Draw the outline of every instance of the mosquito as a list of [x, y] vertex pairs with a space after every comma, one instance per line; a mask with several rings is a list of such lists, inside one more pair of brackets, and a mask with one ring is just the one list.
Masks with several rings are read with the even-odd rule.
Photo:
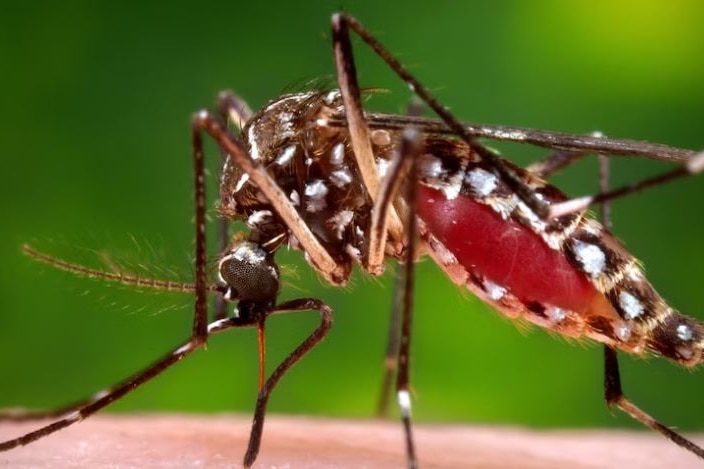
[[[35, 259], [78, 274], [126, 284], [190, 292], [196, 297], [190, 339], [130, 378], [85, 400], [50, 412], [4, 412], [4, 419], [59, 417], [55, 422], [0, 444], [0, 451], [26, 445], [84, 419], [132, 391], [205, 345], [211, 335], [235, 328], [258, 328], [260, 355], [259, 388], [244, 466], [251, 467], [259, 452], [268, 400], [283, 375], [329, 334], [333, 310], [320, 299], [306, 297], [279, 303], [281, 276], [274, 255], [284, 245], [302, 250], [308, 263], [331, 285], [345, 285], [355, 265], [371, 275], [381, 275], [388, 259], [401, 263], [390, 328], [382, 403], [388, 394], [393, 374], [404, 431], [408, 467], [418, 467], [412, 432], [409, 364], [412, 318], [413, 264], [422, 255], [430, 256], [456, 284], [469, 290], [508, 317], [522, 319], [567, 336], [589, 338], [604, 344], [605, 401], [703, 459], [704, 450], [646, 413], [625, 397], [620, 380], [617, 351], [639, 355], [656, 354], [690, 367], [704, 361], [704, 323], [678, 313], [663, 300], [646, 279], [638, 261], [610, 234], [608, 215], [602, 211], [603, 224], [587, 215], [586, 208], [599, 204], [606, 208], [611, 200], [704, 170], [704, 153], [637, 141], [612, 139], [599, 135], [573, 135], [532, 129], [459, 123], [355, 18], [341, 12], [332, 16], [332, 40], [339, 88], [287, 94], [269, 102], [255, 114], [235, 93], [221, 93], [217, 112], [199, 111], [192, 119], [196, 238], [194, 284], [181, 284], [97, 271], [49, 256], [25, 245], [24, 251]], [[607, 189], [607, 165], [603, 164], [601, 191], [596, 195], [571, 199], [543, 179], [588, 154], [607, 156], [629, 155], [677, 163], [677, 168], [622, 188]], [[353, 55], [350, 31], [360, 37], [440, 120], [419, 117], [415, 111], [403, 116], [364, 113]], [[204, 134], [215, 140], [224, 155], [218, 210], [223, 221], [219, 230], [223, 247], [217, 263], [217, 282], [209, 283], [206, 254], [206, 218]], [[267, 377], [264, 371], [265, 322], [273, 315], [314, 310], [321, 322]], [[525, 143], [554, 150], [548, 158], [525, 169], [503, 159], [480, 140], [486, 139]], [[245, 220], [249, 229], [228, 239], [227, 221]], [[221, 300], [211, 323], [207, 306], [211, 293]], [[233, 315], [223, 307], [236, 302]]]

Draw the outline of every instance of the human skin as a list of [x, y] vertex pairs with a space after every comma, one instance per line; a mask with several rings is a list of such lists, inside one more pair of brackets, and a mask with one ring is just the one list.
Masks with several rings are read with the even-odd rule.
[[[0, 454], [0, 466], [16, 468], [64, 468], [68, 467], [113, 468], [153, 467], [164, 468], [208, 468], [241, 467], [251, 422], [250, 418], [236, 415], [203, 415], [149, 414], [127, 415], [105, 414], [88, 419], [25, 447]], [[603, 468], [692, 468], [702, 461], [654, 433], [646, 431], [566, 430], [537, 431], [512, 427], [420, 424], [414, 427], [420, 465], [424, 468]], [[404, 468], [405, 464], [401, 426], [395, 422], [366, 420], [330, 420], [317, 418], [270, 416], [266, 421], [263, 444], [254, 468]], [[0, 423], [0, 439], [6, 439], [37, 428], [37, 423]], [[704, 435], [694, 435], [693, 440], [704, 443]]]

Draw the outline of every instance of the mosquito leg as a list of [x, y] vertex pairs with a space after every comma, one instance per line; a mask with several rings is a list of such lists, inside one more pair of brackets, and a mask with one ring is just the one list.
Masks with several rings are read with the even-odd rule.
[[416, 161], [422, 150], [419, 133], [414, 129], [407, 129], [404, 133], [400, 146], [390, 165], [388, 177], [384, 179], [379, 199], [372, 210], [372, 217], [384, 218], [384, 212], [392, 203], [405, 181], [411, 181], [405, 185], [405, 196], [408, 206], [404, 214], [405, 223], [404, 230], [407, 236], [404, 264], [399, 267], [390, 321], [385, 362], [384, 379], [377, 411], [381, 414], [386, 411], [391, 379], [397, 366], [396, 387], [406, 441], [407, 460], [411, 468], [417, 467], [417, 460], [412, 436], [409, 365], [412, 312], [413, 266], [414, 265], [417, 224], [415, 213], [416, 183]]
[[230, 135], [218, 120], [205, 111], [200, 111], [193, 118], [194, 135], [198, 135], [199, 140], [201, 131], [205, 132], [211, 136], [231, 158], [233, 163], [238, 165], [260, 189], [274, 207], [284, 223], [289, 227], [293, 235], [297, 238], [305, 252], [309, 255], [310, 261], [322, 274], [326, 280], [335, 285], [344, 284], [350, 274], [349, 267], [337, 263], [317, 239], [286, 195], [266, 171], [259, 162], [252, 159], [242, 143]]
[[[397, 361], [399, 346], [400, 313], [403, 306], [398, 302], [399, 296], [395, 295], [395, 301], [391, 308], [387, 341], [383, 363], [382, 383], [376, 409], [377, 416], [382, 417], [387, 416], [393, 378], [397, 368]], [[410, 162], [410, 159], [403, 160], [401, 151], [395, 155], [390, 167], [389, 176], [386, 181], [400, 181], [403, 177], [408, 169], [401, 166], [401, 162], [405, 162], [406, 167]], [[409, 104], [407, 110], [407, 115], [414, 116], [422, 115], [422, 103], [419, 103], [417, 99], [413, 99]], [[398, 190], [398, 186], [388, 188], [393, 190], [393, 194], [389, 200], [394, 200]], [[382, 188], [382, 194], [387, 190]], [[397, 284], [396, 289], [400, 288]], [[386, 185], [391, 186], [388, 182]]]
[[[636, 406], [625, 396], [622, 389], [617, 352], [606, 344], [604, 350], [604, 379], [605, 399], [608, 406], [618, 408], [633, 418], [663, 435], [678, 445], [704, 459], [704, 450], [695, 444], [659, 422]], [[599, 168], [600, 192], [606, 194], [609, 190], [609, 158], [599, 154]], [[602, 223], [607, 230], [612, 230], [610, 202], [606, 200], [600, 203], [601, 212], [600, 216]]]
[[76, 403], [75, 403], [58, 408], [46, 410], [33, 410], [21, 408], [16, 408], [0, 409], [0, 421], [26, 422], [27, 421], [41, 420], [51, 418], [57, 418], [74, 411], [84, 406], [93, 400], [94, 396]]
[[563, 169], [575, 163], [589, 154], [585, 152], [579, 152], [558, 150], [550, 154], [545, 158], [526, 167], [527, 170], [540, 177], [547, 179]]
[[[380, 178], [376, 165], [371, 145], [369, 129], [362, 110], [360, 92], [349, 34], [346, 21], [342, 21], [342, 16], [334, 15], [332, 22], [332, 34], [335, 59], [339, 87], [342, 94], [350, 140], [357, 164], [365, 186], [374, 204], [379, 201]], [[365, 270], [373, 274], [382, 274], [385, 255], [386, 241], [389, 234], [393, 240], [400, 241], [402, 237], [402, 230], [401, 221], [392, 206], [387, 208], [385, 217], [381, 220], [373, 221], [370, 228], [365, 264]]]
[[[187, 342], [152, 364], [152, 365], [109, 390], [103, 391], [98, 393], [78, 406], [72, 406], [65, 408], [71, 412], [57, 421], [14, 439], [0, 442], [0, 451], [5, 451], [19, 446], [23, 446], [53, 433], [68, 426], [83, 420], [106, 406], [119, 399], [161, 373], [169, 367], [204, 345], [205, 340], [201, 337], [194, 334]], [[219, 332], [236, 326], [228, 319], [212, 322], [208, 328], [206, 324], [206, 334]]]
[[[59, 409], [46, 411], [24, 412], [3, 411], [0, 418], [12, 420], [26, 420], [57, 416], [59, 412], [71, 412], [68, 416], [48, 426], [19, 438], [0, 444], [0, 451], [20, 445], [24, 445], [82, 419], [129, 392], [136, 387], [155, 376], [166, 368], [206, 342], [208, 337], [207, 298], [210, 288], [207, 282], [206, 270], [205, 195], [205, 172], [203, 146], [200, 131], [194, 129], [192, 137], [194, 172], [196, 241], [195, 246], [195, 299], [192, 337], [185, 346], [184, 353], [173, 353], [153, 365], [133, 379], [126, 382], [104, 395], [100, 393], [90, 399]], [[63, 268], [72, 267], [69, 263], [54, 262], [51, 258], [43, 259], [40, 254], [35, 257]]]
[[[372, 210], [372, 226], [378, 226], [382, 229], [386, 227], [383, 221], [386, 217], [387, 210], [396, 198], [403, 182], [407, 179], [410, 168], [414, 164], [414, 159], [417, 155], [406, 155], [410, 142], [405, 134], [400, 147], [393, 157], [388, 172], [388, 176], [383, 180], [380, 195]], [[377, 415], [385, 415], [387, 411], [392, 379], [397, 367], [399, 348], [401, 312], [403, 308], [402, 299], [398, 294], [403, 285], [396, 284], [394, 302], [391, 309], [389, 327], [384, 362], [383, 380], [377, 408]], [[405, 218], [411, 217], [411, 212], [406, 208], [405, 213]], [[377, 223], [373, 222], [376, 218]]]
[[[388, 412], [392, 381], [397, 368], [397, 364], [400, 336], [399, 338], [400, 318], [400, 314], [401, 308], [397, 301], [399, 295], [395, 293], [395, 300], [391, 309], [387, 341], [383, 363], [383, 374], [379, 397], [377, 403], [376, 413], [378, 417], [386, 417]], [[395, 290], [399, 288], [397, 283]]]
[[310, 298], [291, 300], [278, 306], [269, 314], [276, 314], [314, 310], [320, 314], [321, 320], [317, 328], [292, 352], [279, 364], [266, 381], [259, 393], [255, 409], [248, 447], [244, 459], [244, 467], [251, 467], [257, 457], [260, 447], [267, 404], [271, 394], [278, 383], [288, 370], [325, 338], [331, 328], [333, 320], [333, 313], [329, 306], [319, 300]]
[[[351, 57], [351, 49], [348, 28], [354, 30], [357, 35], [372, 48], [375, 52], [411, 89], [419, 97], [436, 113], [452, 132], [463, 140], [479, 155], [493, 167], [511, 189], [537, 214], [542, 218], [546, 218], [548, 214], [548, 208], [546, 204], [535, 196], [533, 192], [511, 169], [506, 166], [495, 152], [480, 144], [455, 117], [431, 95], [429, 91], [398, 62], [387, 49], [382, 46], [356, 19], [343, 13], [333, 15], [332, 19], [334, 40], [337, 57], [339, 47], [342, 53], [346, 47]], [[348, 69], [342, 72], [353, 70], [353, 63], [350, 62]], [[346, 112], [350, 112], [346, 103], [345, 103]]]
[[688, 160], [681, 166], [677, 168], [626, 186], [606, 191], [594, 196], [587, 196], [573, 199], [557, 204], [551, 206], [549, 211], [551, 217], [555, 217], [578, 211], [582, 211], [592, 205], [599, 204], [609, 201], [653, 187], [660, 185], [673, 180], [697, 174], [704, 170], [704, 152], [700, 152]]
[[194, 168], [195, 205], [195, 224], [196, 228], [195, 249], [195, 284], [196, 288], [195, 295], [194, 316], [192, 332], [195, 341], [206, 343], [208, 334], [207, 299], [208, 290], [206, 266], [206, 201], [205, 178], [205, 157], [203, 147], [202, 133], [193, 125], [192, 130], [192, 149]]
[[[389, 410], [389, 399], [391, 395], [391, 387], [396, 369], [396, 363], [398, 355], [399, 333], [399, 328], [401, 324], [401, 306], [398, 301], [393, 302], [389, 316], [389, 328], [388, 335], [386, 339], [386, 349], [384, 353], [384, 369], [382, 374], [381, 389], [377, 403], [376, 410], [377, 417], [386, 417]], [[415, 97], [408, 104], [405, 115], [414, 117], [423, 116], [424, 103]], [[398, 300], [398, 295], [394, 295], [394, 300]], [[391, 174], [388, 178], [394, 178]]]
[[223, 118], [223, 122], [229, 121], [236, 127], [238, 131], [241, 131], [244, 126], [251, 118], [253, 114], [247, 103], [233, 92], [228, 90], [219, 93], [217, 100], [217, 104], [218, 114]]
[[[696, 151], [630, 139], [614, 139], [598, 135], [582, 135], [518, 127], [469, 123], [463, 123], [468, 134], [473, 138], [512, 142], [555, 150], [560, 150], [625, 157], [637, 157], [675, 163], [685, 163], [698, 153]], [[451, 135], [455, 133], [444, 122], [422, 117], [402, 116], [377, 113], [365, 113], [370, 129], [400, 130], [413, 125], [427, 133]], [[346, 126], [344, 113], [328, 119], [328, 124], [335, 126]]]
[[[604, 193], [610, 190], [610, 160], [607, 156], [599, 154], [598, 156], [599, 170], [599, 187], [600, 193]], [[612, 227], [611, 212], [611, 205], [609, 201], [604, 201], [599, 204], [600, 208], [600, 217], [602, 224], [607, 230], [611, 231]]]
[[[545, 158], [528, 166], [527, 170], [541, 177], [546, 179], [567, 167], [575, 163], [590, 154], [595, 152], [574, 150], [556, 150]], [[606, 176], [606, 183], [608, 186], [608, 171], [609, 159], [601, 160], [600, 167]], [[590, 134], [589, 137], [602, 139], [606, 137], [601, 132], [595, 131]], [[605, 192], [607, 188], [600, 191]], [[604, 181], [603, 177], [599, 180]]]
[[405, 195], [408, 205], [404, 228], [407, 235], [407, 245], [404, 265], [400, 266], [395, 302], [394, 306], [400, 308], [400, 341], [398, 349], [398, 370], [396, 384], [397, 397], [401, 413], [405, 436], [407, 457], [409, 468], [416, 469], [418, 465], [412, 433], [411, 416], [410, 375], [410, 345], [412, 329], [412, 316], [414, 283], [414, 266], [418, 227], [418, 221], [416, 216], [417, 190], [417, 158], [422, 152], [423, 145], [420, 140], [420, 134], [413, 128], [404, 131], [400, 152], [403, 160], [411, 161], [407, 181], [411, 182], [405, 185]]
[[670, 440], [684, 449], [693, 453], [700, 458], [704, 459], [704, 450], [696, 444], [659, 422], [636, 406], [628, 399], [624, 396], [621, 385], [618, 362], [616, 352], [609, 347], [605, 347], [604, 351], [605, 367], [605, 397], [608, 406], [618, 408], [636, 420], [640, 422], [663, 435]]
[[[223, 217], [218, 220], [218, 252], [222, 253], [227, 250], [229, 241], [229, 225], [230, 223], [228, 219]], [[214, 302], [214, 319], [224, 319], [227, 315], [227, 301], [221, 296], [216, 296]]]

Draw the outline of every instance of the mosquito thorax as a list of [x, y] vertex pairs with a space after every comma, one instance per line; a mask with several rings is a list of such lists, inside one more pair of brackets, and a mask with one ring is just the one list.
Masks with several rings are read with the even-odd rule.
[[275, 300], [280, 288], [280, 274], [271, 254], [267, 252], [259, 245], [250, 241], [237, 241], [228, 252], [222, 256], [218, 263], [218, 273], [219, 279], [226, 289], [225, 296], [226, 300], [235, 301], [269, 302]]
[[[342, 99], [338, 90], [309, 92], [285, 95], [268, 103], [249, 120], [242, 129], [242, 139], [251, 157], [260, 162], [285, 194], [323, 246], [345, 271], [349, 272], [353, 263], [360, 261], [360, 253], [364, 252], [365, 234], [368, 229], [372, 204], [357, 167], [346, 127], [330, 125], [331, 118], [343, 112]], [[225, 217], [245, 219], [257, 242], [267, 246], [270, 240], [283, 236], [290, 247], [298, 247], [297, 239], [289, 235], [288, 229], [276, 216], [277, 211], [250, 180], [248, 175], [228, 159], [223, 169], [220, 197], [220, 211]], [[377, 132], [371, 141], [381, 174], [386, 167], [397, 136], [386, 132]]]

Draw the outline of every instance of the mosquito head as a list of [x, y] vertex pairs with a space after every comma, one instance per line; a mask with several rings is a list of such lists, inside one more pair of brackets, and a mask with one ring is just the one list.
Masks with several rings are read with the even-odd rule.
[[226, 289], [225, 298], [231, 301], [250, 301], [260, 303], [274, 302], [280, 289], [280, 274], [271, 254], [267, 252], [259, 245], [250, 241], [243, 240], [235, 243], [229, 251], [220, 260], [218, 264], [218, 273], [220, 281], [224, 284]]

